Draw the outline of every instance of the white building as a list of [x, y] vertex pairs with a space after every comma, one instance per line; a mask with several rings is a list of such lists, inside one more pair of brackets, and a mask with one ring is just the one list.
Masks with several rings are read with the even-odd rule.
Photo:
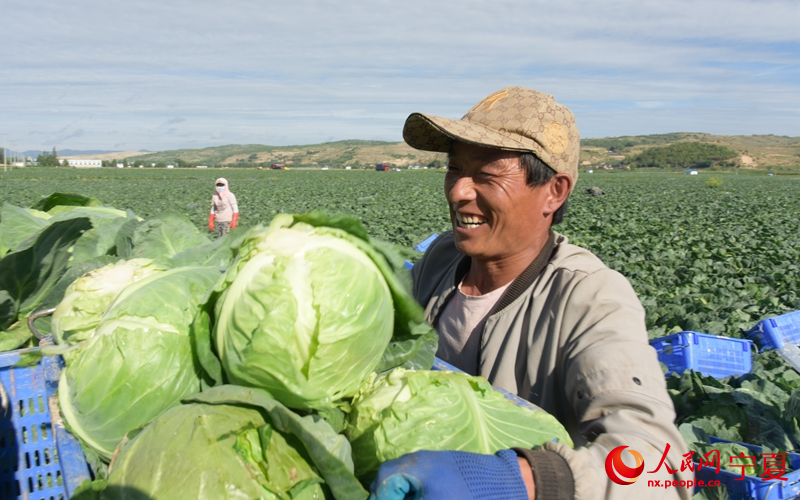
[[102, 168], [102, 160], [80, 159], [71, 159], [69, 158], [65, 160], [68, 162], [68, 166], [74, 168]]

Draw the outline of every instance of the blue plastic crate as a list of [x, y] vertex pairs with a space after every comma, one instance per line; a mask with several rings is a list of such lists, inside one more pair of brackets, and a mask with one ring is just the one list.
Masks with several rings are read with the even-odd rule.
[[669, 368], [667, 375], [674, 373], [680, 374], [689, 369], [717, 378], [722, 378], [732, 375], [738, 375], [750, 372], [752, 365], [751, 348], [754, 342], [744, 339], [736, 339], [687, 331], [686, 331], [650, 340], [651, 345], [655, 348], [658, 354], [658, 359]]
[[425, 252], [430, 245], [437, 239], [439, 235], [438, 233], [435, 233], [413, 248], [419, 252]]
[[785, 343], [800, 344], [800, 311], [793, 312], [763, 320], [758, 323], [747, 333], [747, 337], [757, 341], [761, 346], [763, 350], [780, 349]]
[[11, 408], [10, 414], [0, 418], [0, 499], [52, 500], [67, 500], [80, 483], [90, 478], [88, 465], [78, 441], [66, 431], [58, 413], [56, 391], [62, 365], [61, 357], [44, 357], [36, 366], [14, 367], [22, 354], [39, 350], [37, 348], [0, 353], [0, 379], [7, 394]]
[[[800, 454], [787, 453], [788, 459], [787, 468], [795, 469], [783, 475], [788, 481], [783, 481], [776, 479], [765, 481], [760, 476], [747, 476], [741, 481], [741, 471], [732, 472], [721, 468], [718, 474], [715, 467], [705, 467], [695, 470], [696, 479], [706, 481], [718, 481], [727, 489], [730, 500], [783, 500], [797, 498], [800, 494]], [[735, 443], [752, 450], [757, 463], [762, 463], [762, 447], [743, 443]], [[732, 442], [710, 436], [711, 443], [727, 443]]]
[[[425, 252], [430, 245], [438, 238], [439, 233], [434, 233], [419, 244], [414, 247], [415, 250], [419, 252]], [[406, 260], [404, 263], [404, 267], [408, 270], [412, 269], [414, 265], [411, 261]]]

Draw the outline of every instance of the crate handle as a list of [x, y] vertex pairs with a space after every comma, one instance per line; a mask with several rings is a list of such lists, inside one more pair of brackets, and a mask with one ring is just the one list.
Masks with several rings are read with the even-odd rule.
[[39, 318], [48, 316], [52, 314], [56, 309], [55, 307], [48, 309], [40, 310], [33, 313], [27, 318], [27, 325], [29, 329], [37, 339], [42, 340], [46, 336], [37, 330], [34, 325], [34, 321]]
[[776, 481], [768, 487], [763, 498], [765, 500], [767, 500], [768, 499], [772, 489], [780, 483], [780, 481]]
[[689, 345], [681, 344], [675, 344], [672, 339], [664, 341], [660, 340], [651, 345], [656, 351], [660, 353], [662, 352], [670, 355], [678, 349], [686, 349]]

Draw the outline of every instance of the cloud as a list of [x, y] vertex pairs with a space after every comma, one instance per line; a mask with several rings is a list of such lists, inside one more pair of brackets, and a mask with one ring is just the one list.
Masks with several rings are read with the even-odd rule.
[[172, 125], [184, 122], [187, 120], [184, 118], [175, 117], [169, 119], [165, 121], [162, 125]]
[[60, 138], [55, 142], [61, 142], [74, 138], [79, 138], [83, 136], [84, 134], [84, 130], [82, 129], [78, 129]]
[[[206, 140], [233, 143], [246, 140], [279, 145], [352, 138], [399, 140], [403, 121], [412, 110], [457, 117], [487, 94], [508, 85], [524, 85], [548, 92], [574, 110], [584, 137], [690, 130], [697, 125], [712, 133], [800, 135], [800, 31], [796, 27], [800, 6], [795, 0], [673, 0], [609, 0], [604, 2], [523, 0], [412, 2], [299, 0], [269, 7], [254, 0], [235, 0], [223, 4], [206, 0], [151, 3], [87, 0], [65, 3], [52, 0], [7, 0], [4, 10], [21, 25], [37, 26], [37, 37], [7, 39], [2, 74], [14, 74], [0, 88], [1, 123], [24, 136], [71, 141], [58, 147], [104, 149], [121, 138], [135, 149], [166, 149]], [[77, 122], [85, 133], [77, 137], [57, 132]], [[730, 120], [738, 112], [749, 112], [750, 120]], [[49, 146], [35, 142], [24, 146], [31, 149]], [[41, 131], [42, 135], [25, 136], [29, 130]]]

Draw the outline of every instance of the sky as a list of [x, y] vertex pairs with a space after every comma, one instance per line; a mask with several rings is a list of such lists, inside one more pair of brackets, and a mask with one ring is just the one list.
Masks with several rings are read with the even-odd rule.
[[377, 0], [317, 1], [103, 0], [0, 0], [0, 132], [11, 150], [79, 149], [127, 151], [209, 147], [227, 144], [295, 145], [351, 139], [401, 141], [404, 119], [415, 110], [458, 119], [486, 95], [512, 84], [547, 92], [574, 111], [582, 138], [685, 132], [737, 135], [771, 134], [800, 137], [800, 0], [621, 0], [588, 1], [491, 0], [391, 1]]

